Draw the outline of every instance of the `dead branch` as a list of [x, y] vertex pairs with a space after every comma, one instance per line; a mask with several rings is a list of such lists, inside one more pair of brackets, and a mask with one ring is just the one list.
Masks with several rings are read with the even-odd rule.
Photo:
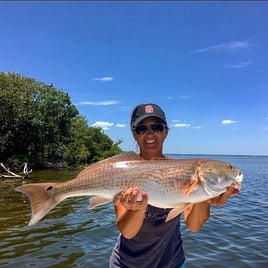
[[28, 174], [32, 173], [33, 170], [32, 169], [28, 170], [28, 164], [26, 163], [24, 163], [23, 174], [26, 176], [28, 176]]
[[7, 174], [0, 174], [0, 177], [3, 178], [16, 178], [23, 179], [29, 175], [32, 171], [32, 169], [30, 170], [28, 170], [28, 166], [27, 163], [24, 163], [24, 165], [23, 172], [21, 172], [25, 175], [20, 175], [13, 172], [8, 169], [10, 168], [4, 167], [6, 166], [2, 163], [0, 163], [0, 167], [2, 167]]

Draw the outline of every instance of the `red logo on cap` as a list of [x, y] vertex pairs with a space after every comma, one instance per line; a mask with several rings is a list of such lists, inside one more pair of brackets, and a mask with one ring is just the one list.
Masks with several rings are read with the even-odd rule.
[[153, 113], [154, 108], [153, 110], [153, 106], [149, 105], [146, 105], [145, 108], [145, 112], [148, 113]]

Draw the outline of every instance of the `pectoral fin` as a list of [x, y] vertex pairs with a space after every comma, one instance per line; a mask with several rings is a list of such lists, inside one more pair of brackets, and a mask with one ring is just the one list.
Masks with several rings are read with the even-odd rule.
[[88, 209], [92, 209], [98, 206], [111, 202], [113, 200], [110, 198], [105, 198], [101, 196], [94, 196], [90, 198], [89, 201], [89, 205]]
[[185, 210], [187, 206], [188, 208], [188, 206], [192, 204], [190, 203], [185, 203], [181, 204], [178, 206], [172, 209], [169, 213], [166, 219], [166, 223], [167, 222], [171, 220], [177, 216]]

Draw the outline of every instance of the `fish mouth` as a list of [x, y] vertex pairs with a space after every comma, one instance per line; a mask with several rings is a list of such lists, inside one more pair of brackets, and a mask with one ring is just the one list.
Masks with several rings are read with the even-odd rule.
[[242, 186], [243, 176], [244, 175], [240, 172], [235, 179], [235, 189], [234, 189], [232, 194], [239, 194]]
[[235, 188], [232, 193], [232, 195], [238, 195], [240, 192], [241, 191], [237, 188]]
[[240, 172], [235, 179], [235, 180], [240, 186], [242, 184], [243, 178], [243, 174]]

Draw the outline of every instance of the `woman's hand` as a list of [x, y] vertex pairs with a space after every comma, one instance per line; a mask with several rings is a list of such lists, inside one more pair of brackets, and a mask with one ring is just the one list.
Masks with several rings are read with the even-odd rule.
[[210, 207], [211, 205], [218, 206], [223, 206], [227, 201], [232, 194], [236, 186], [232, 185], [229, 187], [227, 187], [227, 191], [224, 193], [218, 196], [202, 202], [191, 205], [185, 209], [184, 214], [184, 216], [185, 222], [188, 228], [193, 232], [197, 232], [201, 229], [205, 222], [209, 219], [210, 215]]
[[143, 192], [140, 192], [139, 188], [137, 187], [130, 187], [132, 188], [128, 188], [127, 190], [116, 195], [113, 200], [114, 205], [120, 205], [124, 206], [126, 210], [135, 210], [144, 209], [147, 207], [148, 201], [148, 197], [147, 193]]
[[227, 201], [232, 194], [235, 188], [235, 185], [233, 184], [229, 187], [227, 187], [227, 191], [224, 193], [218, 196], [211, 199], [207, 200], [208, 203], [215, 206], [223, 206]]
[[148, 202], [148, 198], [147, 193], [141, 191], [136, 187], [131, 187], [125, 191], [118, 194], [114, 197], [113, 202], [114, 203], [117, 220], [117, 226], [122, 235], [126, 238], [129, 239], [133, 238], [139, 231], [142, 225], [144, 220], [144, 216]]

